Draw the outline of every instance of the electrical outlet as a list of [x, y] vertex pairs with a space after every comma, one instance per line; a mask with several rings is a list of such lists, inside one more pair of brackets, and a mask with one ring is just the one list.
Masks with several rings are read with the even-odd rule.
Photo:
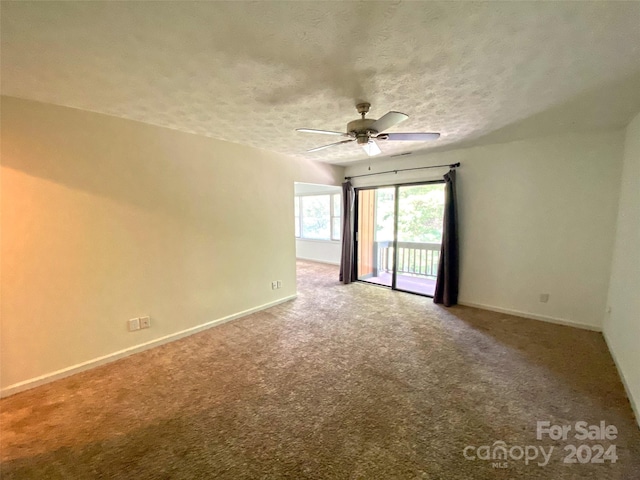
[[151, 324], [151, 320], [149, 316], [144, 316], [146, 317], [140, 317], [139, 319], [140, 323], [140, 327], [141, 329], [145, 329], [150, 328]]
[[271, 282], [272, 290], [274, 290], [278, 288], [278, 283], [277, 281], [273, 281]]
[[281, 281], [277, 281], [277, 287], [279, 290], [282, 286], [282, 282]]
[[141, 328], [140, 323], [140, 319], [138, 318], [133, 318], [128, 321], [128, 327], [129, 331], [135, 331], [140, 329]]
[[542, 293], [544, 294], [540, 294], [539, 301], [542, 303], [547, 303], [549, 300], [549, 294], [547, 293]]

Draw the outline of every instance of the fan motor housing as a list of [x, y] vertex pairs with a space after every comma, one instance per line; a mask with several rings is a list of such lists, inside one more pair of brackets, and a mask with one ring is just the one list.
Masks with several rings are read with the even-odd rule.
[[355, 135], [358, 144], [365, 144], [369, 142], [370, 135], [374, 135], [378, 133], [377, 131], [370, 128], [370, 127], [377, 119], [370, 119], [364, 118], [352, 121], [347, 124], [347, 132], [351, 134]]

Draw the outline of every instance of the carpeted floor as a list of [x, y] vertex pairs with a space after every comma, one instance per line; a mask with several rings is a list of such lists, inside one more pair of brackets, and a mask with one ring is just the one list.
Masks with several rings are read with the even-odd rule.
[[[640, 432], [601, 334], [463, 307], [447, 309], [433, 305], [430, 299], [363, 284], [340, 285], [337, 281], [337, 267], [300, 261], [296, 300], [84, 373], [12, 396], [1, 402], [2, 479], [202, 479], [640, 479]], [[613, 424], [619, 429], [616, 440], [577, 441], [572, 430], [567, 440], [536, 440], [536, 420], [574, 427], [576, 421]], [[564, 464], [565, 445], [616, 445], [618, 462]], [[515, 458], [493, 461], [464, 458], [465, 447], [493, 446], [503, 440]], [[543, 455], [526, 465], [515, 445], [532, 452], [555, 447], [547, 466], [539, 466]], [[487, 449], [467, 450], [467, 456], [483, 457]]]

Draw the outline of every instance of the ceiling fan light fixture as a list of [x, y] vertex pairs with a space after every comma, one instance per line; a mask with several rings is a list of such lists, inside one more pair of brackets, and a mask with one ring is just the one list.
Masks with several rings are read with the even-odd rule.
[[364, 145], [368, 144], [371, 140], [371, 137], [369, 133], [359, 133], [361, 134], [356, 134], [356, 140], [359, 145]]
[[379, 154], [382, 153], [379, 147], [375, 141], [371, 140], [369, 142], [363, 145], [362, 146], [368, 156], [374, 156]]

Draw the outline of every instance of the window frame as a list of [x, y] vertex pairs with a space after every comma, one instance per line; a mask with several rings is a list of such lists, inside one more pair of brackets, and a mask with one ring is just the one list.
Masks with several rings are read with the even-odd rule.
[[[341, 241], [342, 237], [342, 233], [341, 229], [342, 223], [341, 221], [342, 217], [342, 196], [341, 192], [335, 192], [330, 194], [330, 240], [337, 242]], [[339, 219], [337, 230], [337, 238], [334, 238], [335, 229], [334, 228], [334, 219]], [[338, 215], [335, 215], [335, 204], [336, 200], [338, 204]], [[337, 200], [335, 198], [337, 195]]]
[[[338, 238], [335, 239], [334, 219], [338, 218], [341, 219], [343, 215], [342, 208], [342, 192], [336, 191], [334, 192], [319, 192], [315, 193], [311, 192], [294, 195], [294, 221], [298, 228], [299, 235], [294, 236], [297, 239], [306, 241], [336, 243], [341, 242], [342, 238], [342, 225], [340, 221], [337, 230]], [[302, 197], [329, 196], [329, 238], [309, 238], [304, 236], [303, 224], [304, 220], [303, 206]], [[340, 215], [334, 215], [334, 205], [337, 200], [339, 207]], [[295, 216], [295, 206], [297, 205], [299, 215]], [[337, 199], [333, 197], [337, 195]]]

